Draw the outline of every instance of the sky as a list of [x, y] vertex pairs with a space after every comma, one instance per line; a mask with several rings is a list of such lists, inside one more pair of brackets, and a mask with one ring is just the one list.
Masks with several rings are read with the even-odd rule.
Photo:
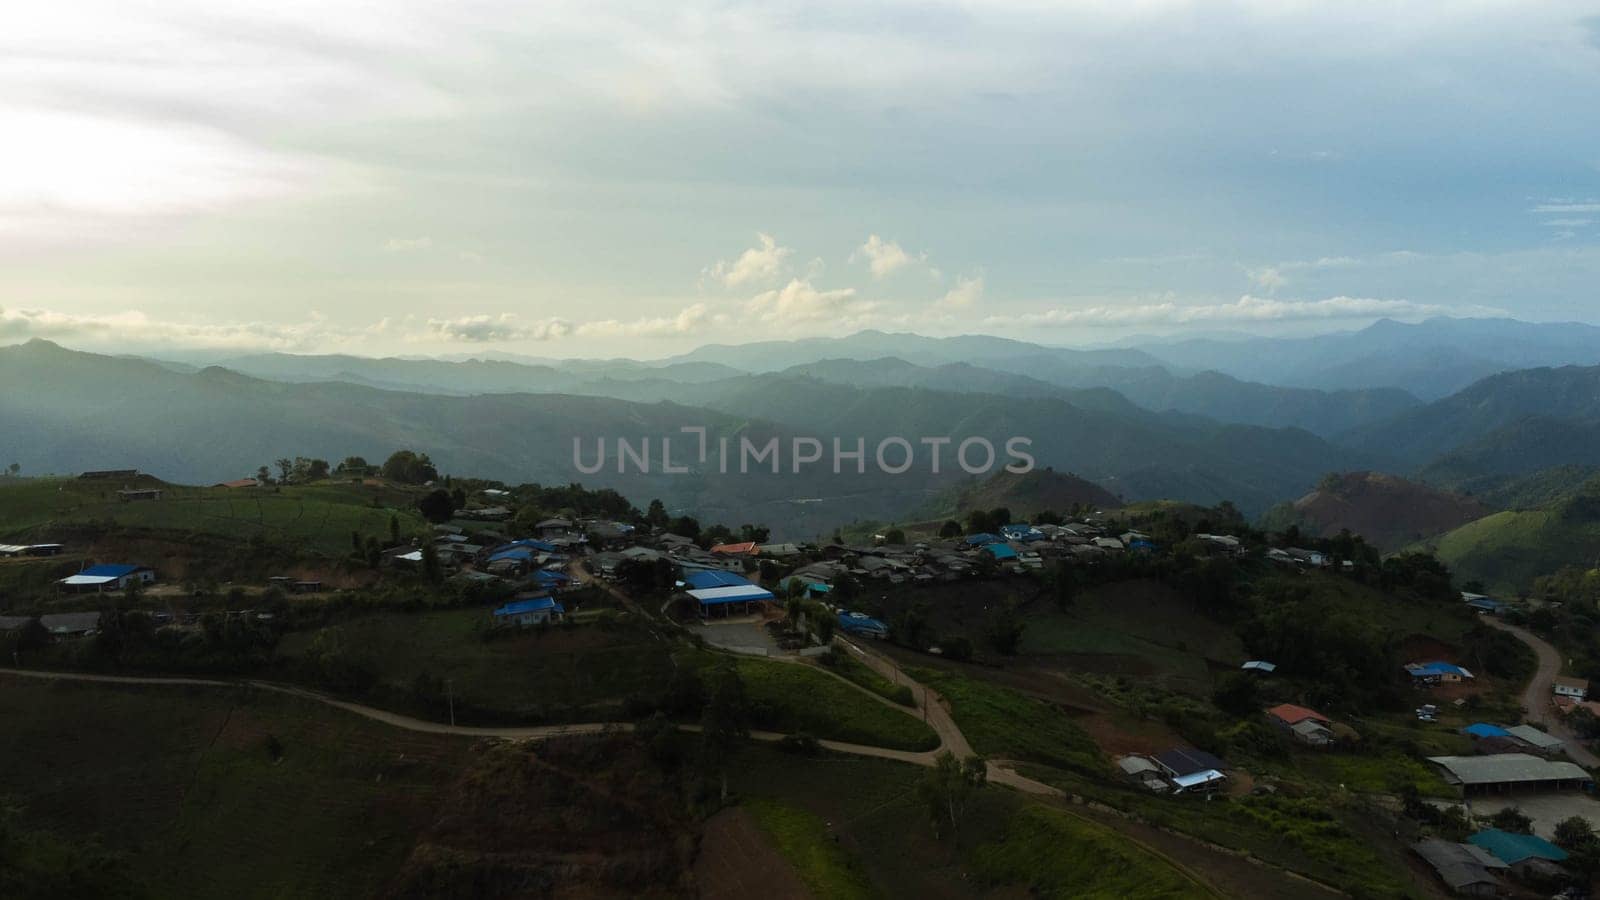
[[107, 0], [59, 0], [10, 10], [0, 43], [0, 344], [40, 337], [90, 349], [661, 357], [706, 343], [849, 333], [866, 327], [931, 334], [991, 333], [1062, 345], [1106, 344], [1134, 334], [1303, 333], [1448, 314], [1600, 323], [1600, 2], [1029, 2], [615, 2]]

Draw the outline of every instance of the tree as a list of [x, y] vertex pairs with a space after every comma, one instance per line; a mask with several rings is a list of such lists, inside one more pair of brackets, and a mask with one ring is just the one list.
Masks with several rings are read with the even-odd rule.
[[397, 514], [391, 514], [389, 521], [389, 533], [391, 546], [400, 544], [400, 521]]
[[986, 764], [980, 756], [959, 760], [947, 750], [938, 756], [934, 766], [924, 774], [918, 785], [918, 794], [927, 806], [931, 821], [938, 837], [958, 840], [960, 826], [975, 793], [986, 785]]
[[739, 537], [741, 541], [748, 542], [763, 543], [769, 540], [770, 531], [767, 527], [748, 524], [740, 525]]
[[450, 520], [457, 506], [450, 493], [442, 489], [436, 489], [418, 500], [416, 506], [427, 521], [435, 523], [443, 523]]
[[1490, 821], [1493, 827], [1503, 831], [1521, 834], [1532, 834], [1532, 822], [1530, 817], [1525, 814], [1516, 806], [1504, 807], [1492, 815]]
[[336, 474], [349, 475], [365, 475], [369, 473], [371, 467], [365, 458], [358, 456], [348, 456], [338, 464], [335, 470]]
[[899, 528], [891, 528], [884, 533], [884, 543], [891, 545], [902, 545], [906, 543], [906, 536], [904, 531]]
[[435, 545], [431, 543], [425, 543], [421, 549], [422, 557], [422, 570], [426, 579], [432, 583], [437, 584], [443, 581], [443, 571], [440, 559]]
[[269, 467], [264, 464], [257, 469], [256, 478], [259, 483], [264, 485], [273, 483]]
[[1229, 672], [1220, 678], [1212, 693], [1213, 703], [1220, 709], [1238, 718], [1243, 718], [1256, 714], [1260, 704], [1257, 686], [1254, 679], [1245, 672]]
[[724, 663], [715, 669], [710, 696], [702, 714], [701, 727], [700, 760], [704, 772], [709, 778], [713, 773], [720, 779], [720, 799], [725, 803], [728, 795], [727, 778], [727, 767], [732, 754], [740, 741], [749, 735], [745, 722], [746, 706], [744, 686], [736, 668], [730, 663]]
[[698, 541], [701, 535], [701, 526], [695, 518], [688, 516], [681, 516], [672, 520], [667, 528], [667, 532], [693, 540]]
[[274, 464], [277, 468], [279, 472], [279, 481], [283, 483], [288, 483], [294, 471], [294, 460], [285, 457], [275, 460]]
[[385, 461], [380, 470], [383, 477], [389, 480], [405, 484], [424, 484], [438, 479], [438, 473], [427, 454], [419, 454], [410, 450], [400, 450], [395, 452]]
[[13, 462], [7, 467], [8, 474], [12, 477], [18, 477], [21, 470], [21, 465], [17, 462]]
[[986, 627], [986, 637], [992, 647], [1001, 655], [1012, 656], [1016, 654], [1025, 628], [1025, 623], [1017, 613], [1015, 602], [1009, 599], [999, 604], [991, 613]]
[[652, 528], [665, 528], [669, 524], [670, 518], [661, 500], [657, 499], [651, 499], [644, 517], [644, 522]]
[[1565, 849], [1572, 850], [1596, 840], [1595, 832], [1587, 820], [1580, 816], [1574, 816], [1558, 823], [1554, 829], [1553, 842]]
[[951, 520], [946, 520], [941, 526], [939, 533], [940, 538], [952, 538], [959, 537], [962, 533], [962, 529], [960, 523], [953, 519]]

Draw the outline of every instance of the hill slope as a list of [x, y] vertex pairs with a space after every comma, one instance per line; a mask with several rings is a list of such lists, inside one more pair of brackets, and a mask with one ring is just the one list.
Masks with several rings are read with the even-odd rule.
[[1539, 509], [1500, 512], [1459, 527], [1426, 544], [1463, 580], [1480, 580], [1491, 590], [1509, 593], [1530, 589], [1533, 579], [1569, 565], [1588, 566], [1600, 565], [1600, 480], [1591, 480], [1573, 495]]
[[1426, 537], [1443, 533], [1489, 514], [1491, 510], [1476, 499], [1439, 490], [1387, 474], [1372, 472], [1351, 472], [1329, 475], [1311, 492], [1269, 515], [1269, 527], [1280, 530], [1293, 522], [1305, 533], [1330, 538], [1347, 528], [1383, 550], [1393, 550]]

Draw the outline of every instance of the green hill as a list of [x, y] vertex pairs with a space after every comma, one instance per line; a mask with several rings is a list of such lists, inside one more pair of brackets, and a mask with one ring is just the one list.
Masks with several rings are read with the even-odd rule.
[[1475, 521], [1444, 534], [1426, 545], [1463, 580], [1480, 580], [1492, 591], [1511, 593], [1529, 589], [1535, 577], [1552, 573], [1566, 565], [1592, 566], [1600, 559], [1600, 480], [1591, 480], [1574, 494], [1540, 509], [1503, 511]]

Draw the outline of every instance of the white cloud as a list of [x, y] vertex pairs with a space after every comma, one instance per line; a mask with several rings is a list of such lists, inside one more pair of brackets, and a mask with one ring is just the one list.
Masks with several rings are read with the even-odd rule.
[[941, 298], [935, 304], [936, 308], [946, 310], [958, 310], [970, 308], [982, 297], [985, 287], [984, 279], [981, 275], [972, 277], [959, 277], [955, 285]]
[[[480, 343], [522, 341], [544, 341], [566, 337], [573, 333], [574, 328], [571, 322], [556, 318], [523, 322], [515, 314], [505, 313], [497, 316], [485, 315], [465, 316], [452, 319], [429, 319], [426, 324], [430, 332], [425, 336], [451, 342]], [[411, 339], [424, 339], [423, 335], [412, 335]]]
[[870, 234], [866, 240], [850, 257], [851, 262], [866, 260], [873, 278], [881, 278], [914, 263], [926, 260], [926, 253], [912, 256], [895, 241], [882, 239], [878, 234]]
[[767, 322], [782, 324], [791, 324], [861, 315], [871, 311], [875, 304], [859, 300], [855, 288], [819, 290], [808, 280], [796, 278], [780, 289], [767, 291], [757, 295], [745, 304], [745, 313]]
[[416, 237], [396, 237], [390, 238], [384, 243], [383, 248], [387, 253], [405, 253], [418, 252], [430, 249], [433, 245], [433, 239], [424, 235]]
[[1575, 214], [1600, 213], [1600, 203], [1590, 202], [1553, 202], [1536, 205], [1529, 211], [1536, 214]]
[[693, 333], [716, 319], [706, 304], [698, 303], [685, 308], [675, 315], [668, 317], [649, 317], [629, 321], [603, 320], [583, 323], [577, 327], [576, 334], [583, 337], [658, 337], [684, 335]]
[[1451, 315], [1505, 315], [1505, 310], [1479, 306], [1457, 307], [1400, 300], [1338, 296], [1320, 300], [1284, 300], [1244, 295], [1237, 302], [1202, 305], [1181, 305], [1172, 301], [1124, 305], [1106, 305], [1076, 309], [1059, 308], [1011, 316], [990, 316], [984, 322], [993, 326], [1065, 326], [1108, 327], [1133, 325], [1247, 323], [1399, 317], [1406, 318]]
[[770, 283], [780, 275], [793, 251], [789, 248], [780, 246], [771, 234], [757, 232], [758, 246], [747, 249], [733, 261], [719, 261], [704, 271], [704, 276], [729, 288], [744, 286], [755, 286]]
[[1573, 228], [1586, 226], [1592, 223], [1594, 220], [1587, 218], [1559, 218], [1543, 221], [1541, 224], [1547, 227], [1554, 227]]
[[137, 310], [106, 314], [76, 314], [37, 309], [0, 309], [0, 340], [22, 340], [38, 338], [124, 347], [151, 346], [175, 346], [238, 349], [306, 350], [323, 345], [332, 333], [324, 317], [314, 313], [301, 323], [271, 323], [253, 322], [218, 324], [154, 319]]
[[1279, 268], [1274, 266], [1269, 266], [1247, 271], [1249, 278], [1256, 286], [1271, 293], [1288, 284], [1288, 278], [1284, 276]]

